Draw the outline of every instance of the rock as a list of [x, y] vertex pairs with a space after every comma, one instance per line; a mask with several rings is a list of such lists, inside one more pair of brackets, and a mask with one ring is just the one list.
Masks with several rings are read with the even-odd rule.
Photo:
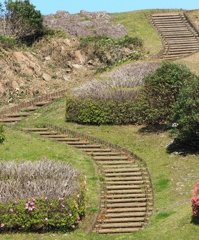
[[51, 79], [51, 76], [49, 74], [45, 73], [44, 72], [42, 76], [43, 80], [48, 81], [52, 80]]
[[45, 57], [44, 59], [47, 61], [51, 60], [51, 57], [49, 56]]
[[77, 64], [72, 64], [72, 67], [78, 69], [83, 69], [85, 68], [81, 65]]
[[63, 76], [63, 80], [68, 81], [70, 80], [70, 76]]

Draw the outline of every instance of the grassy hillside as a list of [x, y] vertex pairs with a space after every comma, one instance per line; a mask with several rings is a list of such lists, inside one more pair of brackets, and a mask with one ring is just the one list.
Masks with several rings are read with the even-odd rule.
[[[154, 213], [150, 224], [145, 230], [128, 235], [106, 236], [99, 236], [95, 234], [86, 234], [81, 229], [72, 235], [68, 236], [68, 239], [142, 239], [147, 236], [147, 239], [186, 239], [194, 239], [196, 235], [197, 226], [191, 223], [191, 216], [192, 216], [190, 199], [193, 188], [198, 176], [197, 168], [199, 157], [196, 155], [181, 156], [176, 152], [169, 154], [166, 151], [166, 146], [172, 141], [167, 132], [157, 132], [149, 131], [143, 126], [88, 126], [71, 123], [64, 123], [64, 115], [63, 115], [65, 104], [64, 99], [55, 102], [51, 105], [39, 110], [27, 119], [20, 123], [17, 127], [23, 127], [46, 122], [56, 124], [103, 139], [123, 146], [131, 150], [145, 160], [149, 168], [154, 185], [155, 203]], [[51, 158], [56, 158], [56, 154], [54, 149], [54, 142], [52, 148], [52, 144], [49, 140], [39, 139], [36, 135], [33, 139], [33, 144], [35, 139], [39, 144], [44, 143], [48, 143], [47, 149], [51, 149], [50, 154]], [[71, 152], [66, 154], [74, 154], [71, 159], [82, 159], [81, 164], [83, 160], [88, 158], [82, 155], [76, 150], [71, 150], [68, 146], [67, 151]], [[63, 235], [55, 234], [56, 239], [64, 239]], [[60, 151], [60, 143], [55, 143], [56, 149]], [[22, 136], [26, 136], [26, 138], [30, 139], [29, 135], [23, 133]], [[1, 152], [6, 148], [6, 144], [1, 147]], [[45, 239], [54, 239], [47, 234]], [[42, 153], [48, 156], [49, 152], [46, 150]], [[85, 172], [91, 168], [84, 168], [85, 174], [90, 175]], [[58, 158], [62, 159], [62, 151]], [[36, 235], [32, 234], [33, 239]], [[10, 135], [7, 136], [9, 141]]]
[[[151, 240], [168, 239], [176, 240], [183, 239], [195, 240], [198, 236], [198, 227], [191, 222], [191, 216], [192, 216], [190, 199], [195, 182], [198, 178], [199, 155], [193, 155], [182, 156], [175, 152], [170, 154], [166, 152], [166, 146], [172, 141], [167, 132], [160, 132], [152, 131], [142, 126], [88, 126], [71, 123], [65, 123], [64, 118], [65, 102], [63, 98], [50, 105], [38, 110], [29, 117], [16, 126], [10, 128], [6, 127], [5, 132], [7, 140], [4, 144], [0, 146], [0, 160], [26, 159], [31, 160], [41, 159], [45, 156], [50, 159], [65, 161], [69, 162], [76, 168], [82, 170], [88, 179], [88, 215], [84, 225], [78, 230], [72, 234], [67, 233], [25, 234], [4, 234], [0, 235], [0, 240], [24, 240], [43, 239], [50, 240], [61, 239], [77, 240], [81, 239], [100, 240], [134, 240], [132, 239], [140, 240], [147, 239]], [[89, 158], [78, 150], [68, 147], [62, 143], [58, 143], [30, 134], [19, 131], [18, 128], [23, 127], [28, 127], [46, 122], [51, 123], [94, 136], [120, 145], [132, 151], [146, 161], [153, 181], [155, 201], [154, 212], [150, 224], [146, 229], [127, 235], [108, 235], [103, 236], [96, 234], [85, 232], [91, 227], [92, 213], [96, 212], [98, 204], [98, 183], [95, 165]], [[151, 14], [151, 11], [139, 11], [115, 14], [115, 22], [124, 24], [128, 30], [130, 35], [140, 37], [144, 40], [144, 45], [150, 56], [158, 53], [161, 48], [161, 40], [153, 28], [148, 21], [144, 13]], [[186, 64], [189, 68], [195, 70], [199, 75], [198, 68], [198, 60], [194, 56], [178, 61]]]

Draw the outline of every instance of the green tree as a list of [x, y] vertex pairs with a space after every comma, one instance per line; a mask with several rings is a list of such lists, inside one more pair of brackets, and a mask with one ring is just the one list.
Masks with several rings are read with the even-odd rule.
[[14, 36], [20, 41], [26, 41], [31, 39], [35, 39], [42, 35], [44, 33], [43, 18], [40, 12], [41, 11], [36, 10], [34, 5], [31, 4], [29, 0], [18, 0], [14, 1], [12, 0], [9, 0], [5, 1], [4, 6], [0, 6], [1, 8], [1, 12], [4, 18], [5, 24], [3, 25], [6, 25], [5, 30], [6, 35]]

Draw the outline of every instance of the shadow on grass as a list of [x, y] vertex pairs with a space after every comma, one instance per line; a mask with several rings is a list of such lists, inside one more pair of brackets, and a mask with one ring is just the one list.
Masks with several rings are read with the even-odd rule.
[[197, 139], [192, 140], [194, 141], [182, 141], [178, 139], [174, 139], [174, 141], [167, 146], [167, 153], [175, 153], [180, 155], [184, 155], [185, 156], [189, 154], [199, 154], [199, 138]]
[[168, 130], [168, 126], [165, 124], [156, 124], [152, 125], [148, 125], [144, 127], [139, 130], [139, 133], [154, 133], [163, 132]]
[[199, 217], [198, 216], [194, 216], [194, 214], [191, 219], [191, 223], [197, 225], [199, 225]]

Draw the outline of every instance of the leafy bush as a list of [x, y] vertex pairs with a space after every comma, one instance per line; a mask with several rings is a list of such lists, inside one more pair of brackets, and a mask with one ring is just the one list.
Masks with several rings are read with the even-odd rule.
[[140, 95], [139, 106], [141, 114], [142, 112], [141, 118], [143, 122], [148, 124], [163, 123], [167, 122], [172, 109], [178, 98], [180, 92], [183, 86], [185, 81], [190, 82], [196, 77], [191, 73], [189, 69], [182, 65], [177, 64], [168, 62], [164, 62], [161, 67], [157, 69], [154, 73], [148, 75], [144, 80], [144, 85]]
[[0, 144], [1, 144], [5, 141], [5, 137], [4, 132], [3, 125], [0, 125]]
[[171, 113], [169, 119], [169, 125], [174, 128], [173, 129], [172, 133], [176, 134], [177, 138], [184, 142], [186, 141], [187, 143], [192, 144], [197, 144], [198, 149], [199, 133], [199, 81], [199, 77], [195, 76], [193, 76], [191, 80], [190, 82], [190, 79], [186, 79], [180, 92], [176, 102], [175, 103], [171, 111]]
[[10, 230], [35, 231], [61, 230], [68, 231], [74, 229], [77, 224], [81, 219], [85, 211], [85, 192], [86, 182], [79, 172], [76, 171], [62, 161], [52, 161], [44, 159], [45, 160], [32, 162], [29, 161], [25, 162], [21, 161], [17, 163], [15, 162], [0, 162], [0, 189], [1, 193], [0, 200], [0, 216], [1, 232]]

